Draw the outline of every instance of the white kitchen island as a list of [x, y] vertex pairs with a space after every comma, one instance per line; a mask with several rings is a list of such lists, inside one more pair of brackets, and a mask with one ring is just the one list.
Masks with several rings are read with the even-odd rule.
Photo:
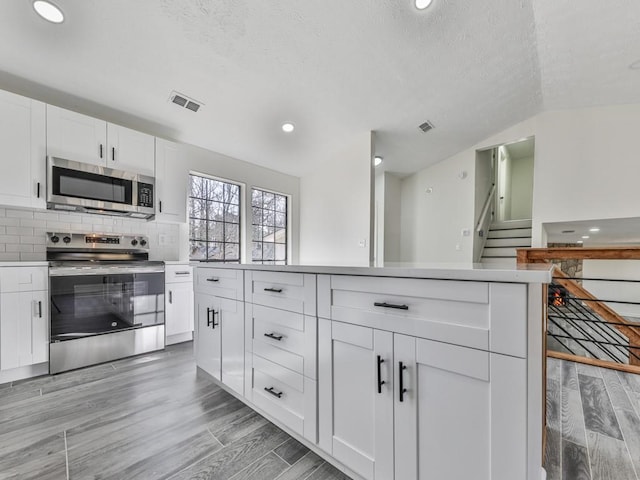
[[541, 479], [543, 415], [543, 285], [551, 281], [550, 268], [537, 266], [519, 270], [453, 265], [371, 267], [224, 265], [195, 262], [196, 363], [222, 386], [354, 478], [385, 480], [465, 480], [536, 480]]

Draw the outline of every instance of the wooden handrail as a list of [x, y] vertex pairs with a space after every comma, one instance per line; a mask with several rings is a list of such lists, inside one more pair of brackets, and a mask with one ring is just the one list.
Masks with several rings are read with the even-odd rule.
[[491, 202], [495, 193], [496, 187], [494, 183], [491, 188], [488, 195], [484, 205], [480, 216], [476, 226], [476, 231], [479, 232], [485, 228], [485, 222], [487, 214], [491, 205]]
[[629, 373], [640, 374], [640, 366], [630, 365], [611, 362], [597, 359], [593, 359], [560, 352], [548, 351], [546, 356], [553, 358], [586, 364], [589, 365], [611, 369]]
[[517, 264], [537, 263], [541, 263], [556, 259], [566, 260], [571, 259], [615, 260], [640, 260], [640, 247], [608, 247], [604, 248], [580, 247], [557, 247], [553, 248], [527, 248], [517, 249]]

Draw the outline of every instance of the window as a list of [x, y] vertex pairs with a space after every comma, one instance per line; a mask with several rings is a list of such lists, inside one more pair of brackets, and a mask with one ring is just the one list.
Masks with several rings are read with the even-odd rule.
[[190, 235], [190, 259], [195, 260], [207, 260], [225, 262], [240, 262], [240, 206], [241, 190], [239, 185], [196, 175], [190, 175], [189, 219]]
[[288, 236], [287, 221], [287, 196], [252, 188], [252, 263], [283, 265], [287, 263], [287, 240]]

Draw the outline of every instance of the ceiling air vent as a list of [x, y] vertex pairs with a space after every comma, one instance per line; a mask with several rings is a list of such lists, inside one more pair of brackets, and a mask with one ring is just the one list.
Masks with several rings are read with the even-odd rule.
[[419, 125], [419, 129], [423, 131], [422, 132], [426, 133], [427, 132], [434, 128], [434, 125], [429, 121], [427, 121]]
[[179, 106], [195, 112], [199, 111], [203, 103], [195, 100], [185, 95], [175, 91], [173, 91], [170, 96], [169, 100], [173, 103]]

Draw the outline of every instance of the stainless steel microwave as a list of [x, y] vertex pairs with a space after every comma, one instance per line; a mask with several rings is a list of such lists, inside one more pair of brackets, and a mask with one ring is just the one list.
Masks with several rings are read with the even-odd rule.
[[96, 165], [77, 162], [50, 156], [47, 160], [47, 209], [84, 212], [110, 215], [127, 216], [135, 218], [151, 218], [155, 215], [154, 202], [154, 193], [155, 181], [153, 177], [108, 168]]

